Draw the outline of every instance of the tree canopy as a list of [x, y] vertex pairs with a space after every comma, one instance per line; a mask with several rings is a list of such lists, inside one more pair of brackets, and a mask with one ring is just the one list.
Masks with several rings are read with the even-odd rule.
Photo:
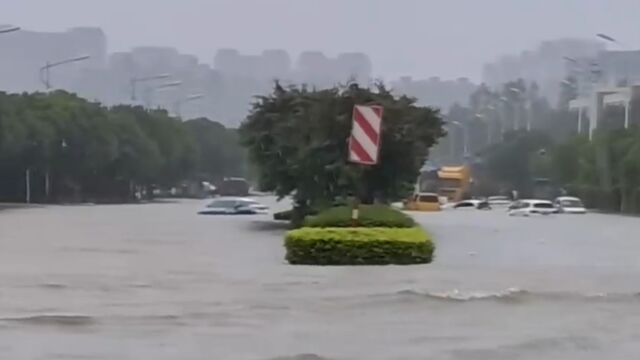
[[162, 110], [148, 110], [141, 107], [119, 106], [109, 108], [62, 91], [52, 93], [16, 94], [0, 93], [0, 201], [23, 201], [26, 193], [25, 174], [29, 169], [33, 201], [78, 201], [99, 200], [122, 201], [132, 198], [134, 187], [149, 187], [169, 188], [187, 180], [214, 180], [224, 176], [242, 175], [242, 149], [238, 146], [236, 132], [225, 128], [221, 124], [204, 119], [183, 122]]
[[[381, 83], [372, 88], [362, 88], [355, 84], [319, 90], [293, 86], [284, 88], [277, 83], [269, 95], [258, 97], [245, 121], [240, 126], [241, 141], [247, 148], [250, 159], [256, 168], [261, 188], [266, 191], [274, 191], [280, 198], [291, 194], [300, 206], [315, 206], [328, 201], [353, 195], [359, 196], [364, 202], [385, 201], [402, 197], [412, 190], [420, 170], [428, 156], [430, 147], [444, 134], [441, 117], [437, 109], [417, 106], [414, 99], [404, 96], [396, 97]], [[348, 139], [350, 134], [353, 108], [357, 104], [376, 104], [384, 107], [381, 138], [381, 148], [378, 165], [364, 167], [348, 162]]]

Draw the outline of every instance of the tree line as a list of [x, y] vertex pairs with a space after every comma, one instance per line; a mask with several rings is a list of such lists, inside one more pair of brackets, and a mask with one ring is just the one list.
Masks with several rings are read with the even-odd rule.
[[[449, 110], [448, 119], [450, 123], [454, 121], [464, 126], [468, 137], [468, 155], [464, 157], [459, 145], [462, 140], [459, 127], [448, 126], [453, 138], [446, 139], [436, 152], [443, 162], [467, 162], [473, 166], [478, 180], [478, 191], [485, 195], [516, 190], [524, 196], [533, 196], [541, 185], [556, 195], [567, 194], [581, 197], [591, 207], [609, 211], [632, 213], [640, 213], [640, 110], [640, 103], [632, 101], [630, 115], [630, 128], [624, 129], [624, 109], [620, 106], [608, 106], [603, 112], [591, 139], [589, 137], [589, 118], [585, 111], [580, 127], [577, 112], [568, 110], [568, 101], [576, 97], [574, 79], [569, 78], [559, 85], [561, 89], [558, 103], [553, 106], [545, 99], [537, 96], [535, 84], [527, 84], [521, 80], [508, 83], [498, 90], [492, 90], [482, 86], [471, 96], [468, 107], [454, 106]], [[493, 139], [489, 141], [488, 131], [492, 131]], [[450, 146], [452, 141], [457, 142], [455, 149]]]
[[151, 110], [138, 106], [126, 105], [107, 107], [63, 91], [56, 91], [51, 93], [15, 94], [0, 93], [0, 201], [25, 201], [28, 193], [33, 202], [89, 201], [130, 201], [138, 194], [150, 196], [154, 190], [178, 187], [186, 182], [215, 181], [227, 176], [240, 176], [245, 173], [244, 153], [238, 142], [237, 131], [203, 118], [186, 121], [170, 116], [165, 110]]

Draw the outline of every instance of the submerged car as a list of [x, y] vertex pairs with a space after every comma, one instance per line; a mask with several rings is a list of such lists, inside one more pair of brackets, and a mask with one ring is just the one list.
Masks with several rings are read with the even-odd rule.
[[434, 193], [419, 193], [413, 195], [407, 200], [404, 203], [404, 209], [412, 211], [427, 211], [425, 212], [440, 211], [441, 207], [440, 199], [438, 195]]
[[213, 200], [206, 208], [198, 212], [198, 214], [207, 215], [242, 215], [263, 214], [268, 212], [268, 207], [252, 199], [246, 198], [221, 198]]
[[521, 216], [542, 215], [546, 215], [558, 213], [559, 211], [554, 205], [551, 201], [531, 199], [525, 200], [519, 200], [515, 202], [509, 208], [509, 216]]
[[464, 200], [457, 203], [453, 206], [453, 209], [471, 209], [486, 210], [490, 210], [491, 206], [489, 202], [485, 200], [473, 199], [469, 200]]
[[489, 196], [487, 200], [492, 207], [507, 207], [512, 204], [512, 202], [510, 198], [506, 196]]
[[585, 214], [587, 211], [582, 201], [576, 197], [565, 196], [561, 197], [555, 198], [554, 205], [560, 213], [575, 214]]

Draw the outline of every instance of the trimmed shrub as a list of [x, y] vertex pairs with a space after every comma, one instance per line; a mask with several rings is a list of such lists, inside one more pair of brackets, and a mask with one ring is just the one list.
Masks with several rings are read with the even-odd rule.
[[291, 209], [289, 210], [287, 210], [279, 212], [274, 213], [273, 216], [274, 220], [281, 221], [291, 221], [293, 214], [293, 210]]
[[394, 264], [403, 265], [425, 263], [431, 262], [434, 250], [434, 246], [428, 235], [420, 227], [406, 228], [369, 228], [355, 227], [349, 228], [344, 227], [340, 228], [305, 228], [289, 231], [285, 237], [286, 259], [290, 264], [315, 265], [379, 265]]
[[[295, 213], [295, 209], [289, 209], [283, 211], [277, 212], [273, 214], [274, 220], [287, 221], [291, 221]], [[316, 215], [320, 212], [319, 211], [315, 209], [307, 209], [306, 213], [303, 215], [308, 216]]]
[[[401, 228], [410, 228], [415, 226], [414, 220], [409, 216], [399, 211], [384, 205], [361, 205], [359, 208], [359, 218], [356, 223], [355, 227], [378, 227]], [[307, 217], [304, 224], [305, 227], [354, 227], [352, 219], [352, 208], [349, 206], [339, 206], [324, 211], [314, 216]]]

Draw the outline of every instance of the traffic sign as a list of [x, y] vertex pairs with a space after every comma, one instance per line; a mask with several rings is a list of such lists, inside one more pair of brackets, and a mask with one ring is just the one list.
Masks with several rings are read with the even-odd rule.
[[380, 147], [383, 107], [378, 105], [356, 105], [353, 110], [352, 129], [351, 135], [349, 141], [349, 161], [360, 164], [367, 165], [372, 165], [377, 164]]

